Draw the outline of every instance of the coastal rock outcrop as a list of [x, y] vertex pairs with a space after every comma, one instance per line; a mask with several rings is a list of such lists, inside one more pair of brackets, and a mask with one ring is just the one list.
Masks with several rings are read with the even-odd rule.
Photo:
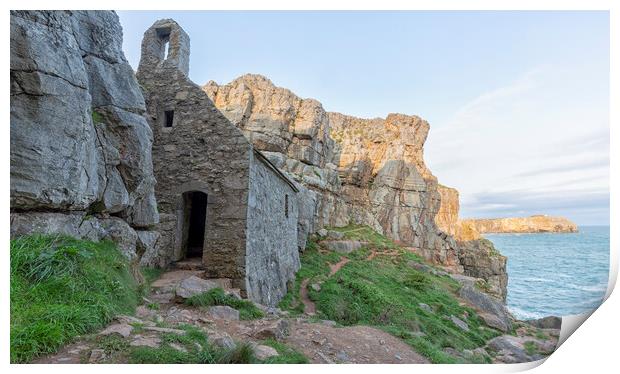
[[566, 218], [562, 217], [556, 217], [545, 215], [535, 215], [527, 217], [497, 218], [493, 219], [469, 219], [463, 220], [463, 223], [472, 227], [480, 233], [543, 233], [547, 232], [558, 233], [574, 233], [579, 231], [577, 225]]
[[120, 242], [123, 252], [131, 258], [136, 258], [136, 229], [147, 229], [159, 221], [154, 192], [155, 179], [153, 175], [151, 155], [152, 132], [144, 116], [145, 103], [134, 74], [122, 51], [122, 30], [117, 14], [106, 11], [11, 11], [10, 41], [10, 108], [10, 163], [11, 235], [19, 235], [33, 232], [68, 233], [93, 239], [109, 238]]
[[440, 185], [439, 190], [441, 197], [440, 209], [435, 218], [438, 227], [443, 231], [453, 236], [458, 250], [458, 257], [465, 274], [472, 277], [484, 279], [486, 283], [485, 291], [490, 294], [502, 300], [506, 300], [508, 279], [506, 267], [507, 258], [499, 253], [490, 241], [483, 238], [473, 225], [468, 222], [459, 219], [459, 195], [457, 190]]

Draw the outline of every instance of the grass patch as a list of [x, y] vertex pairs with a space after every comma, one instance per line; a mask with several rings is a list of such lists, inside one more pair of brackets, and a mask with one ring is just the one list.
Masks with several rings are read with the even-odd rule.
[[70, 342], [76, 336], [94, 331], [104, 326], [116, 315], [121, 314], [133, 313], [137, 304], [138, 294], [138, 287], [131, 273], [130, 266], [113, 243], [104, 241], [96, 243], [63, 236], [32, 235], [10, 240], [10, 293], [11, 329], [10, 338], [11, 350], [10, 359], [12, 363], [22, 363], [30, 361], [38, 356], [54, 352], [61, 346]]
[[149, 303], [148, 305], [147, 303], [147, 308], [151, 310], [158, 310], [160, 309], [160, 305], [157, 303]]
[[[448, 347], [461, 351], [482, 346], [490, 339], [499, 335], [498, 331], [487, 328], [473, 309], [459, 305], [455, 293], [459, 288], [458, 284], [446, 276], [431, 274], [408, 265], [411, 261], [420, 262], [420, 257], [399, 247], [388, 239], [365, 226], [348, 226], [337, 230], [345, 233], [347, 239], [366, 241], [370, 243], [367, 247], [345, 255], [319, 250], [319, 245], [311, 240], [301, 258], [302, 265], [293, 288], [278, 306], [294, 314], [299, 312], [300, 298], [299, 294], [300, 282], [307, 277], [310, 283], [322, 281], [320, 292], [308, 289], [308, 295], [316, 304], [318, 318], [333, 320], [342, 325], [368, 325], [382, 329], [402, 339], [434, 363], [457, 363], [456, 359], [442, 351]], [[338, 262], [342, 256], [351, 260], [335, 274], [329, 278], [329, 265]], [[463, 331], [450, 320], [451, 314], [468, 323], [469, 331]], [[433, 312], [428, 312], [418, 306], [421, 302], [433, 307]], [[379, 254], [372, 259], [367, 260], [372, 249]]]
[[537, 347], [536, 347], [535, 343], [531, 341], [528, 341], [524, 343], [524, 348], [527, 354], [531, 356], [532, 356], [538, 353]]
[[246, 300], [240, 300], [232, 296], [226, 295], [221, 288], [215, 288], [201, 294], [193, 296], [185, 300], [186, 305], [206, 307], [207, 306], [221, 305], [228, 306], [238, 310], [240, 319], [245, 320], [257, 319], [264, 317], [264, 313], [250, 301]]
[[368, 226], [352, 225], [348, 225], [348, 226], [336, 228], [330, 228], [330, 230], [337, 231], [344, 233], [344, 239], [349, 240], [353, 240], [369, 242], [372, 247], [379, 248], [399, 248], [396, 244], [388, 238], [376, 232], [375, 230]]
[[157, 268], [153, 268], [142, 267], [141, 272], [144, 277], [146, 283], [150, 284], [152, 283], [160, 277], [165, 271], [164, 269]]
[[93, 125], [94, 124], [104, 123], [104, 119], [102, 115], [95, 110], [93, 108], [91, 113]]
[[[220, 349], [209, 343], [208, 338], [205, 332], [194, 326], [190, 325], [180, 326], [187, 334], [181, 335], [171, 333], [161, 334], [162, 340], [161, 346], [157, 348], [143, 347], [131, 347], [129, 351], [129, 362], [141, 364], [244, 364], [259, 363], [254, 354], [253, 348], [248, 344], [238, 344], [234, 349]], [[181, 350], [173, 347], [173, 345], [182, 348]]]
[[121, 352], [126, 350], [130, 347], [128, 341], [122, 337], [115, 334], [104, 336], [100, 338], [97, 344], [99, 348], [103, 349], [108, 356], [117, 352]]
[[549, 340], [549, 337], [543, 332], [539, 330], [540, 331], [536, 331], [535, 336], [537, 338], [541, 340]]
[[263, 340], [262, 344], [272, 347], [278, 351], [279, 356], [269, 358], [262, 362], [268, 364], [305, 364], [309, 363], [308, 359], [301, 353], [290, 347], [273, 339]]

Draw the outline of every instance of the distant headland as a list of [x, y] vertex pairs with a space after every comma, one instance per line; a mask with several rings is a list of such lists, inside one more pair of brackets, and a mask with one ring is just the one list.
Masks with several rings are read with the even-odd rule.
[[564, 217], [557, 217], [545, 215], [535, 215], [527, 217], [495, 218], [489, 219], [467, 219], [463, 220], [464, 224], [473, 228], [480, 233], [544, 233], [548, 232], [561, 233], [571, 233], [578, 232], [578, 228], [576, 224]]

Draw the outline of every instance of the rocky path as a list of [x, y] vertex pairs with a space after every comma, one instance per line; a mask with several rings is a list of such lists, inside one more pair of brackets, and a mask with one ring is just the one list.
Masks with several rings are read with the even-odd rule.
[[329, 265], [330, 269], [329, 277], [333, 276], [337, 271], [338, 271], [346, 264], [350, 261], [349, 259], [345, 257], [341, 257], [340, 261], [338, 263]]
[[[261, 307], [267, 316], [256, 320], [239, 320], [239, 312], [227, 306], [205, 307], [193, 307], [179, 302], [189, 289], [196, 293], [205, 281], [200, 278], [201, 270], [175, 270], [164, 273], [152, 285], [152, 291], [141, 306], [137, 308], [135, 316], [117, 316], [113, 322], [97, 333], [78, 338], [75, 342], [64, 347], [55, 354], [40, 358], [34, 363], [128, 363], [128, 355], [121, 352], [110, 353], [108, 346], [102, 346], [102, 338], [113, 336], [125, 346], [158, 348], [162, 343], [164, 334], [185, 334], [182, 325], [190, 324], [206, 332], [210, 342], [222, 348], [230, 348], [244, 341], [253, 345], [257, 357], [264, 359], [278, 354], [273, 348], [261, 344], [266, 339], [273, 339], [304, 354], [311, 363], [427, 363], [427, 360], [402, 341], [380, 330], [365, 326], [339, 327], [332, 321], [312, 322], [305, 317], [291, 318], [287, 313], [275, 308]], [[347, 262], [343, 260], [334, 265], [334, 269], [340, 269]], [[171, 345], [176, 350], [184, 347]]]
[[285, 341], [288, 345], [303, 353], [312, 363], [330, 364], [335, 363], [361, 363], [365, 364], [382, 363], [386, 364], [403, 363], [411, 364], [424, 363], [430, 363], [427, 359], [416, 352], [407, 344], [395, 337], [383, 331], [367, 326], [335, 327], [333, 323], [327, 321], [320, 323], [303, 322], [296, 322], [290, 334]]
[[[309, 298], [308, 291], [309, 279], [307, 278], [302, 281], [300, 288], [300, 297], [302, 302], [304, 306], [304, 313], [309, 316], [314, 316], [316, 313], [316, 306], [314, 302]], [[340, 261], [334, 264], [329, 265], [330, 270], [328, 278], [332, 276], [341, 269], [344, 265], [350, 261], [347, 257], [341, 257]]]
[[313, 301], [309, 297], [308, 292], [308, 288], [309, 279], [307, 278], [302, 281], [300, 288], [300, 297], [302, 302], [304, 306], [304, 313], [307, 315], [312, 316], [316, 314], [316, 307]]

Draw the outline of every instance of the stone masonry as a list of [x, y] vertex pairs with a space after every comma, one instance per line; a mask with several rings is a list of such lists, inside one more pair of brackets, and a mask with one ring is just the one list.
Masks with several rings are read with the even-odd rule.
[[[202, 258], [207, 277], [231, 279], [234, 287], [253, 300], [272, 306], [287, 292], [286, 285], [300, 266], [297, 248], [297, 188], [247, 141], [242, 132], [221, 114], [201, 88], [188, 79], [189, 63], [189, 37], [175, 21], [166, 19], [157, 22], [144, 33], [141, 58], [137, 76], [146, 97], [148, 119], [154, 135], [153, 162], [157, 185], [155, 190], [161, 217], [160, 240], [167, 253], [159, 253], [159, 257], [166, 256], [168, 261], [176, 261], [188, 256], [192, 209], [199, 209], [191, 196], [197, 193], [206, 195], [206, 212]], [[164, 55], [168, 43], [168, 56]]]

